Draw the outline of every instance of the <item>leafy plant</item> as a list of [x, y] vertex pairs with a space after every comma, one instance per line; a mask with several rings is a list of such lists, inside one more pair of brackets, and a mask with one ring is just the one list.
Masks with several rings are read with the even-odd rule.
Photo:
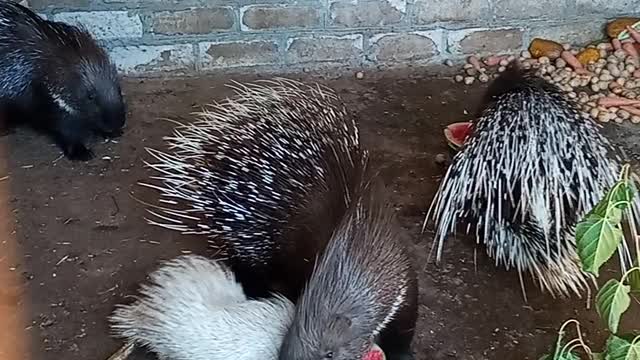
[[[578, 321], [573, 319], [569, 320], [563, 324], [559, 332], [555, 346], [552, 352], [543, 356], [540, 360], [575, 360], [579, 359], [574, 350], [581, 347], [589, 359], [616, 360], [640, 360], [640, 335], [632, 333], [620, 334], [620, 321], [632, 304], [631, 297], [640, 295], [640, 236], [633, 233], [636, 259], [632, 262], [632, 268], [625, 272], [620, 279], [609, 279], [596, 294], [596, 311], [606, 325], [610, 333], [603, 353], [593, 353], [583, 340]], [[616, 184], [610, 189], [604, 197], [584, 218], [576, 227], [576, 244], [583, 271], [599, 277], [601, 267], [607, 263], [625, 239], [622, 227], [635, 193], [629, 175], [629, 166], [625, 165]], [[565, 329], [569, 323], [576, 323], [578, 337], [564, 343]]]
[[[591, 350], [589, 348], [584, 342], [582, 338], [582, 334], [579, 323], [577, 320], [572, 319], [565, 322], [559, 330], [557, 339], [552, 354], [543, 355], [539, 360], [578, 360], [580, 359], [574, 351], [578, 347], [582, 347], [587, 354], [591, 354]], [[563, 342], [566, 333], [565, 328], [571, 323], [575, 324], [578, 337], [566, 343]]]
[[626, 178], [623, 178], [610, 190], [602, 201], [588, 214], [585, 219], [576, 226], [576, 240], [578, 252], [581, 259], [583, 270], [599, 277], [599, 268], [610, 259], [624, 238], [621, 226], [623, 212], [629, 205], [633, 194]]

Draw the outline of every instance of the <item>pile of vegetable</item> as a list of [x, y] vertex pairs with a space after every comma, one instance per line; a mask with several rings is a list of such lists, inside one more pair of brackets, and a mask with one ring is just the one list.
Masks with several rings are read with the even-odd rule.
[[525, 69], [535, 69], [537, 74], [560, 87], [568, 96], [577, 100], [581, 106], [582, 111], [600, 122], [625, 122], [640, 123], [640, 18], [621, 18], [613, 21], [607, 25], [608, 39], [579, 48], [549, 40], [537, 38], [532, 41], [528, 49], [520, 53], [519, 57], [512, 55], [496, 55], [480, 59], [474, 56], [469, 57], [464, 67], [464, 75], [455, 76], [455, 81], [469, 85], [477, 81], [485, 83], [498, 76], [510, 62], [517, 58]]

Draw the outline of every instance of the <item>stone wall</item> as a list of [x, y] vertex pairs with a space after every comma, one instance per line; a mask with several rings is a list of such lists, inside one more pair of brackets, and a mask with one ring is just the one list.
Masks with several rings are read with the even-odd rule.
[[468, 54], [501, 52], [522, 49], [535, 35], [582, 44], [602, 36], [602, 27], [606, 19], [640, 12], [640, 6], [632, 0], [324, 0], [28, 0], [28, 5], [49, 19], [83, 24], [107, 45], [120, 70], [126, 74], [188, 73], [230, 70], [312, 69], [324, 66], [341, 67], [400, 66], [438, 63], [447, 58], [460, 59]]

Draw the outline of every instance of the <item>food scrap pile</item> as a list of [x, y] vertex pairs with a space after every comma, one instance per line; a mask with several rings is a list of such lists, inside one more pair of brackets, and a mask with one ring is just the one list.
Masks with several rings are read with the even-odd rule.
[[498, 55], [485, 58], [481, 60], [474, 56], [469, 57], [464, 67], [464, 75], [455, 76], [455, 81], [469, 85], [477, 81], [485, 83], [505, 70], [507, 65], [518, 57], [524, 69], [535, 69], [537, 74], [543, 77], [548, 81], [557, 85], [571, 97], [578, 101], [583, 112], [601, 122], [625, 122], [640, 123], [640, 18], [620, 18], [609, 23], [606, 28], [608, 39], [582, 47], [573, 47], [569, 44], [562, 44], [549, 40], [537, 38], [532, 41], [527, 51], [522, 51], [519, 57], [512, 55]]

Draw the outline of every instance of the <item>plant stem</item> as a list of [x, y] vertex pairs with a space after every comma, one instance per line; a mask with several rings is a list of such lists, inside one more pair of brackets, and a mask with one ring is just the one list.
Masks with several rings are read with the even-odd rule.
[[581, 340], [579, 338], [575, 338], [565, 344], [563, 347], [560, 352], [560, 358], [564, 358], [566, 354], [571, 352], [575, 347], [579, 347], [583, 344], [581, 344]]
[[561, 335], [565, 333], [565, 327], [572, 323], [575, 323], [577, 328], [579, 329], [580, 324], [579, 323], [576, 319], [568, 319], [570, 320], [565, 321], [561, 327], [559, 331], [560, 336]]
[[[582, 336], [581, 329], [579, 321], [571, 319], [564, 322], [558, 333], [559, 335], [557, 342], [554, 358], [556, 358], [559, 356], [564, 357], [565, 353], [573, 351], [576, 347], [582, 347], [583, 350], [587, 355], [590, 359], [592, 356], [592, 351], [584, 341]], [[572, 323], [574, 323], [576, 327], [577, 337], [568, 342], [562, 348], [558, 354], [558, 346], [561, 342], [561, 340], [566, 331], [565, 327]]]
[[626, 279], [629, 275], [631, 273], [634, 271], [640, 271], [640, 266], [637, 266], [633, 267], [625, 272], [620, 281], [623, 285]]
[[623, 181], [627, 182], [628, 181], [630, 166], [629, 164], [625, 164], [624, 166], [623, 164], [619, 177], [619, 181]]
[[[635, 249], [636, 255], [635, 266], [640, 266], [640, 239], [637, 233], [636, 234], [632, 234], [634, 235], [634, 239]], [[631, 182], [635, 185], [637, 185], [637, 181], [638, 179], [636, 175], [635, 177], [633, 177]], [[632, 207], [632, 206], [629, 207], [630, 213], [634, 213], [631, 211]], [[632, 261], [632, 266], [634, 265], [634, 261]], [[627, 168], [627, 172], [629, 171]], [[628, 166], [628, 163], [627, 165], [624, 166]]]

